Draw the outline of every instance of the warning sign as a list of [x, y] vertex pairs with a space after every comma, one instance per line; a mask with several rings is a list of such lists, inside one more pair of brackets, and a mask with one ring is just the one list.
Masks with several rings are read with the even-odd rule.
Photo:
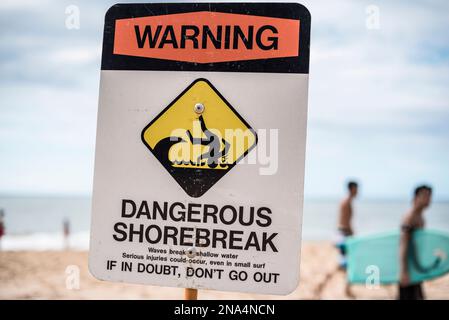
[[299, 20], [242, 14], [204, 11], [184, 13], [116, 20], [114, 53], [119, 54], [192, 62], [208, 63], [213, 62], [235, 61], [281, 57], [298, 56], [299, 42], [289, 40], [293, 38], [299, 38]]
[[88, 268], [94, 276], [103, 280], [165, 286], [274, 294], [286, 294], [296, 289], [299, 279], [308, 89], [310, 17], [306, 8], [294, 3], [153, 3], [114, 5], [106, 14], [104, 31], [93, 189], [91, 237]]
[[193, 197], [200, 197], [256, 145], [257, 135], [207, 79], [197, 79], [182, 92], [167, 108], [145, 127], [142, 133], [142, 140], [149, 149], [185, 191], [189, 195]]

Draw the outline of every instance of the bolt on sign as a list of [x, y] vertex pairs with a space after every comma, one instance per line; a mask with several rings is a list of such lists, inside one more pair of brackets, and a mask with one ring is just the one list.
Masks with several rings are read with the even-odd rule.
[[152, 3], [148, 4], [118, 4], [110, 8], [105, 17], [95, 162], [89, 268], [94, 276], [103, 280], [164, 286], [273, 294], [288, 294], [298, 286], [303, 196], [309, 57], [310, 15], [304, 6], [293, 3]]

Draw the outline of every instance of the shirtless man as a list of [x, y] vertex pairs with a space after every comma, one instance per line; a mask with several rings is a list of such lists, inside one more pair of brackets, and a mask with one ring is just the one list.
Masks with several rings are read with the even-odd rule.
[[0, 209], [0, 251], [1, 249], [1, 240], [5, 233], [4, 216], [4, 211], [1, 207]]
[[352, 203], [353, 199], [357, 196], [358, 190], [358, 185], [355, 181], [350, 181], [347, 186], [348, 190], [348, 194], [343, 200], [340, 204], [338, 226], [338, 230], [341, 235], [345, 237], [350, 236], [354, 234], [352, 226], [352, 218], [353, 214]]
[[[348, 195], [344, 198], [340, 204], [339, 211], [338, 226], [339, 240], [337, 246], [340, 250], [341, 257], [339, 267], [342, 271], [346, 271], [346, 254], [345, 250], [344, 243], [347, 237], [352, 236], [354, 233], [352, 226], [352, 222], [353, 212], [352, 203], [353, 199], [357, 196], [358, 190], [358, 185], [355, 181], [350, 181], [347, 185], [348, 191]], [[353, 294], [351, 293], [349, 283], [347, 283], [345, 287], [345, 292], [348, 297], [353, 297]]]
[[[317, 285], [315, 294], [319, 298], [326, 284], [329, 283], [332, 277], [337, 274], [341, 271], [346, 272], [345, 244], [346, 237], [353, 235], [352, 222], [352, 214], [353, 216], [352, 203], [353, 199], [357, 196], [358, 190], [358, 185], [355, 181], [350, 181], [347, 185], [348, 191], [348, 195], [344, 198], [340, 204], [339, 208], [338, 225], [338, 237], [335, 245], [340, 252], [340, 261], [336, 270], [334, 269], [327, 273], [322, 282]], [[354, 295], [352, 293], [348, 282], [346, 282], [345, 289], [345, 295], [353, 299]]]
[[423, 300], [424, 296], [421, 283], [417, 283], [411, 284], [408, 267], [408, 260], [407, 258], [410, 250], [413, 250], [412, 236], [414, 231], [419, 229], [424, 228], [425, 222], [423, 216], [424, 210], [430, 206], [432, 190], [429, 186], [423, 185], [415, 188], [413, 203], [412, 207], [403, 218], [401, 226], [400, 249], [399, 247], [400, 257], [400, 272], [399, 293], [398, 298], [402, 300]]
[[70, 223], [69, 219], [65, 218], [63, 221], [63, 227], [64, 245], [64, 249], [67, 250], [69, 249], [69, 245], [70, 231]]

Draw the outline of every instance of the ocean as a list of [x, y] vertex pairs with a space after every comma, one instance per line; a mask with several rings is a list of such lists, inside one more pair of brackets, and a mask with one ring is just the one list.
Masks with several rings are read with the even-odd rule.
[[[1, 246], [3, 250], [59, 250], [64, 247], [63, 234], [63, 220], [67, 218], [70, 222], [71, 235], [70, 240], [70, 248], [77, 250], [88, 250], [91, 203], [90, 197], [8, 197], [2, 196], [0, 200], [0, 206], [5, 212], [6, 235], [2, 239]], [[354, 205], [354, 229], [358, 235], [371, 234], [388, 231], [397, 230], [403, 213], [409, 208], [410, 201], [376, 200], [357, 200]], [[335, 230], [338, 208], [338, 200], [328, 200], [306, 199], [304, 206], [302, 237], [305, 241], [331, 241], [335, 239]], [[425, 214], [428, 228], [441, 230], [449, 232], [449, 202], [434, 202]]]

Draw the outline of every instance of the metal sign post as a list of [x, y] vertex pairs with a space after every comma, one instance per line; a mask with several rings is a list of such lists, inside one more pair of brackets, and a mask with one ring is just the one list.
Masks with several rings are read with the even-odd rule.
[[198, 292], [198, 291], [199, 290], [195, 289], [186, 288], [184, 292], [184, 299], [187, 300], [197, 300]]

